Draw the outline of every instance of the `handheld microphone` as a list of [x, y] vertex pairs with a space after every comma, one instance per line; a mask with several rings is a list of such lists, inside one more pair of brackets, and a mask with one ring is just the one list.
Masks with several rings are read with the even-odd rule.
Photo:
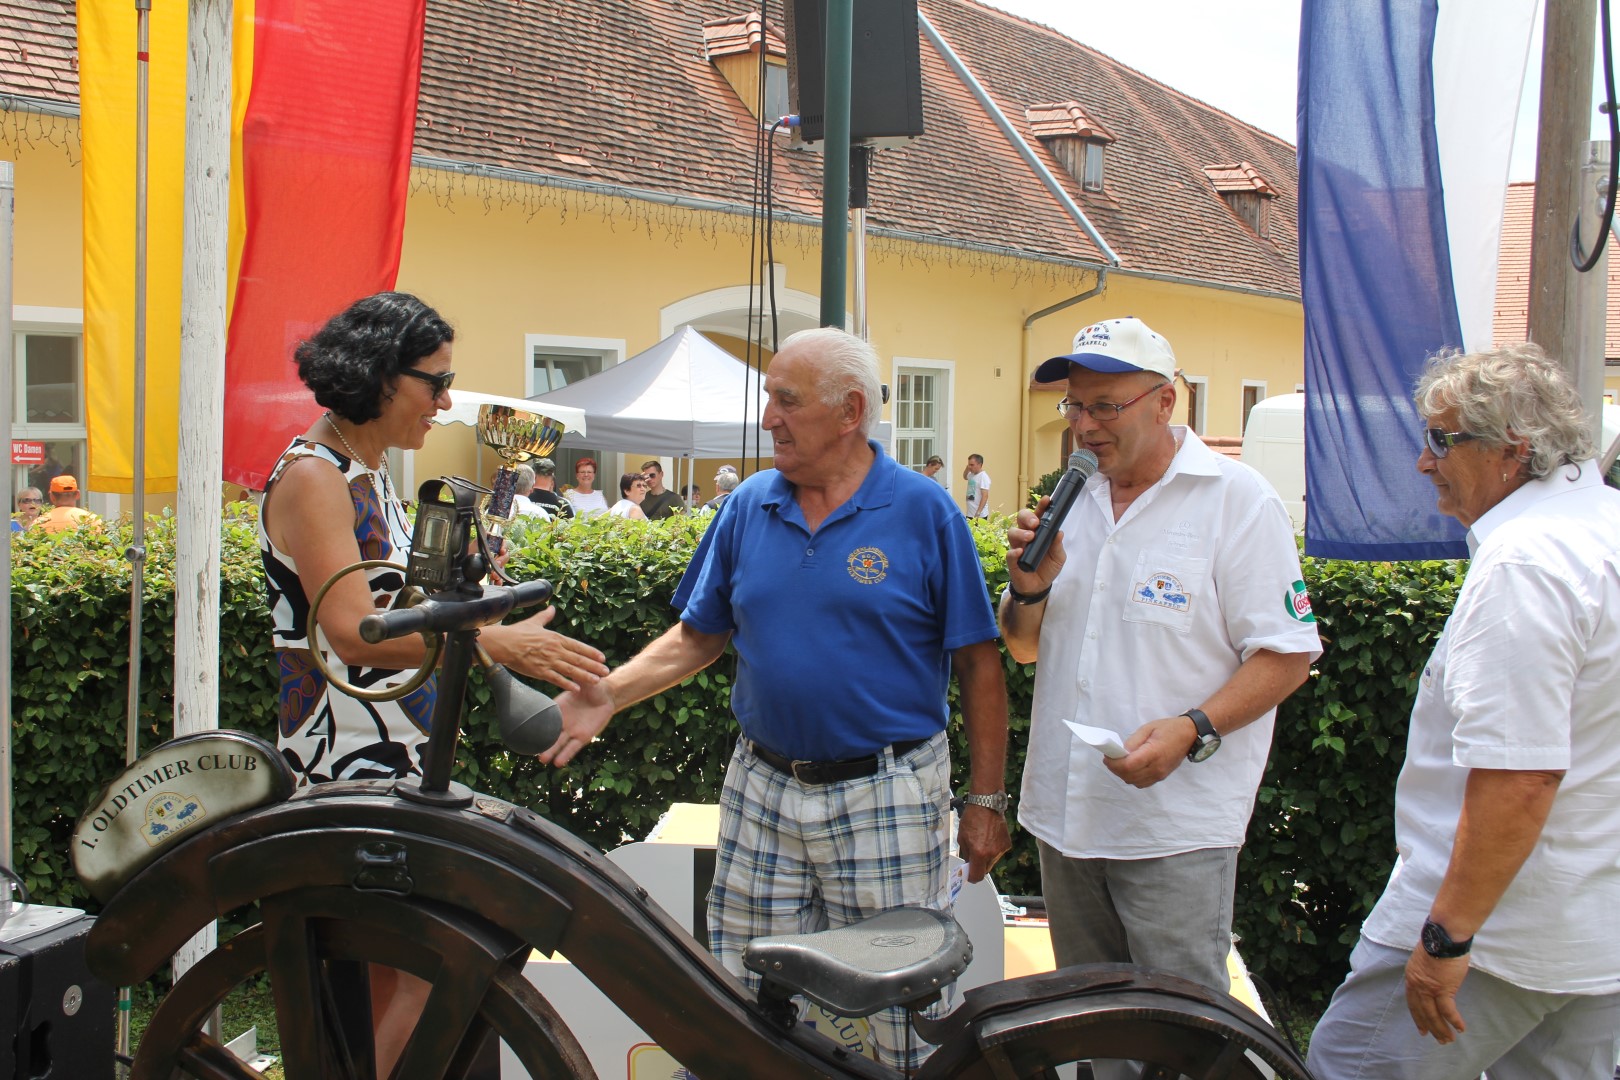
[[1018, 568], [1026, 572], [1034, 572], [1045, 557], [1063, 522], [1087, 480], [1098, 470], [1098, 460], [1092, 452], [1082, 449], [1071, 453], [1066, 470], [1060, 479], [1032, 538], [1017, 560]]

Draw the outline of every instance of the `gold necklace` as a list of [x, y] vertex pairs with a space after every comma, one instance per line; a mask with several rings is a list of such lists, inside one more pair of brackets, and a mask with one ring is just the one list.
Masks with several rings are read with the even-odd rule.
[[[346, 439], [336, 423], [331, 412], [327, 411], [324, 416], [329, 426], [333, 431], [343, 447], [353, 460], [357, 460], [370, 472], [375, 471], [368, 465], [363, 457], [356, 452]], [[380, 471], [386, 471], [386, 457], [385, 455], [380, 466]]]

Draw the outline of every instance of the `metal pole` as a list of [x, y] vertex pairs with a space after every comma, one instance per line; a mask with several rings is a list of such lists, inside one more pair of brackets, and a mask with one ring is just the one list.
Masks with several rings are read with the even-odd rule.
[[1578, 385], [1581, 362], [1573, 352], [1580, 336], [1579, 287], [1568, 249], [1571, 227], [1583, 204], [1581, 167], [1586, 160], [1590, 125], [1595, 40], [1596, 0], [1559, 0], [1546, 3], [1533, 220], [1528, 336], [1561, 362]]
[[851, 179], [849, 197], [851, 212], [852, 235], [851, 244], [854, 280], [854, 333], [863, 340], [870, 341], [868, 318], [866, 262], [866, 232], [870, 166], [875, 150], [872, 146], [862, 145], [852, 148], [850, 165]]
[[[146, 348], [146, 294], [148, 102], [148, 72], [150, 0], [134, 0], [137, 19], [136, 86], [135, 239], [133, 347], [134, 383], [133, 412], [133, 536], [125, 555], [132, 566], [125, 755], [127, 765], [138, 757], [138, 746], [144, 575], [145, 374]], [[128, 1058], [130, 1049], [130, 988], [122, 987], [119, 996], [117, 1035], [118, 1053]]]
[[[1566, 361], [1585, 409], [1589, 427], [1600, 456], [1605, 449], [1602, 440], [1602, 396], [1604, 391], [1609, 247], [1606, 243], [1596, 263], [1586, 274], [1578, 274], [1571, 286], [1572, 327], [1573, 333]], [[1576, 207], [1582, 212], [1583, 234], [1603, 241], [1600, 230], [1609, 179], [1610, 143], [1606, 140], [1589, 142], [1579, 178], [1580, 203]]]
[[[14, 198], [14, 165], [0, 160], [0, 346], [7, 361], [0, 373], [0, 441], [7, 451], [6, 464], [0, 477], [0, 505], [13, 506], [13, 469], [10, 453], [14, 404], [15, 370], [12, 324], [12, 278]], [[0, 533], [0, 863], [9, 868], [14, 867], [13, 820], [11, 617], [11, 532], [8, 524]]]
[[850, 112], [854, 0], [829, 0], [826, 6], [825, 67], [825, 127], [824, 188], [822, 233], [821, 325], [844, 327], [846, 311], [850, 140]]
[[126, 738], [126, 765], [138, 757], [139, 694], [142, 654], [141, 630], [145, 557], [144, 542], [147, 280], [146, 254], [147, 239], [148, 69], [150, 0], [134, 0], [137, 14], [135, 232], [133, 365], [134, 369], [133, 424], [133, 538], [125, 554], [132, 567]]

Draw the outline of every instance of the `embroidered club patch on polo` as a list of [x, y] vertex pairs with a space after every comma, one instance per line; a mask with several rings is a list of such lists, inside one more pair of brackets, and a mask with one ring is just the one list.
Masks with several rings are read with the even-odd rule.
[[1292, 585], [1290, 591], [1285, 594], [1285, 606], [1290, 616], [1301, 623], [1312, 623], [1316, 621], [1314, 616], [1310, 599], [1303, 580], [1296, 580]]
[[853, 579], [862, 584], [870, 585], [880, 583], [887, 575], [889, 561], [880, 549], [873, 547], [859, 547], [850, 554], [847, 561], [848, 572]]

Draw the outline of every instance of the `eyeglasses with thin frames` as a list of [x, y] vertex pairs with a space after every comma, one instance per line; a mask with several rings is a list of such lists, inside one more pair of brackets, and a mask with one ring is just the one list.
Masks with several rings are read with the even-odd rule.
[[1099, 422], [1109, 422], [1117, 419], [1123, 410], [1158, 390], [1171, 384], [1163, 382], [1123, 403], [1097, 402], [1089, 405], [1070, 401], [1066, 397], [1057, 404], [1057, 411], [1067, 419], [1075, 419], [1080, 411], [1084, 411], [1093, 419]]
[[432, 394], [436, 398], [442, 395], [450, 389], [455, 377], [455, 372], [451, 371], [435, 374], [412, 368], [402, 368], [400, 374], [412, 377], [428, 383], [432, 389]]
[[1481, 438], [1476, 434], [1464, 431], [1448, 432], [1431, 427], [1425, 429], [1425, 445], [1436, 458], [1445, 458], [1452, 448], [1459, 443], [1475, 440]]

